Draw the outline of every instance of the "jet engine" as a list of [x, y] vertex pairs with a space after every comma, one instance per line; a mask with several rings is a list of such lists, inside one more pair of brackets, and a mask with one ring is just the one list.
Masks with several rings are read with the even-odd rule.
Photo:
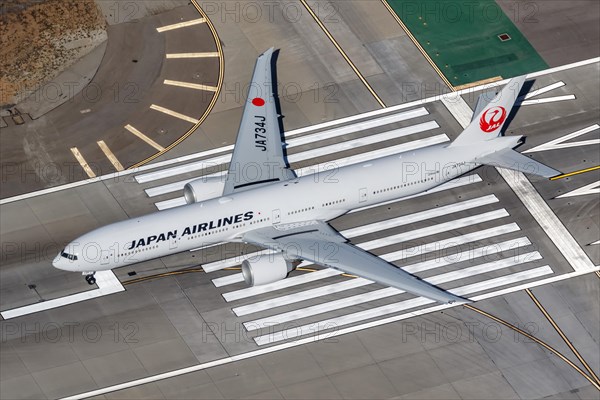
[[292, 262], [287, 260], [280, 254], [263, 254], [256, 258], [242, 261], [242, 274], [245, 282], [250, 286], [257, 286], [271, 283], [285, 278], [287, 275], [293, 268]]
[[190, 182], [185, 185], [183, 191], [184, 197], [187, 204], [191, 204], [218, 197], [222, 195], [225, 183], [222, 177], [211, 177], [207, 178], [201, 178]]

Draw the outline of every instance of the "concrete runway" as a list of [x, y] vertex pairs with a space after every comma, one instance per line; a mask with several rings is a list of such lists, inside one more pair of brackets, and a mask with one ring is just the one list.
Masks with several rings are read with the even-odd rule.
[[[557, 246], [495, 169], [479, 168], [470, 178], [438, 192], [345, 215], [332, 223], [359, 245], [371, 246], [375, 254], [388, 255], [397, 265], [416, 269], [421, 277], [443, 279], [441, 286], [452, 289], [465, 287], [470, 297], [482, 297], [474, 306], [500, 319], [495, 321], [468, 308], [430, 309], [428, 305], [406, 308], [411, 295], [387, 295], [379, 285], [354, 286], [350, 278], [295, 270], [287, 280], [256, 294], [236, 280], [237, 270], [224, 270], [222, 260], [254, 250], [225, 246], [165, 258], [113, 271], [126, 290], [65, 306], [1, 321], [0, 398], [56, 398], [84, 393], [151, 376], [151, 382], [134, 382], [130, 388], [117, 388], [99, 398], [558, 398], [594, 399], [599, 394], [589, 380], [551, 352], [498, 321], [505, 321], [531, 333], [590, 374], [520, 285], [530, 286], [574, 271]], [[399, 147], [456, 137], [462, 127], [444, 102], [434, 101], [378, 113], [379, 105], [300, 3], [292, 3], [304, 12], [292, 22], [277, 11], [269, 22], [251, 19], [250, 9], [225, 13], [223, 8], [206, 9], [224, 44], [226, 81], [219, 101], [205, 123], [187, 141], [139, 172], [1, 204], [2, 264], [0, 271], [0, 306], [1, 312], [78, 293], [97, 293], [78, 275], [52, 269], [49, 263], [64, 242], [95, 227], [170, 206], [180, 195], [178, 182], [215, 171], [202, 168], [191, 171], [191, 162], [214, 159], [229, 153], [219, 148], [233, 144], [241, 111], [240, 89], [250, 79], [254, 58], [271, 43], [281, 49], [277, 65], [281, 104], [294, 169], [329, 162], [342, 163]], [[444, 92], [442, 82], [383, 7], [373, 2], [341, 3], [332, 18], [324, 5], [319, 14], [387, 107]], [[533, 100], [573, 94], [575, 99], [520, 106], [507, 132], [529, 136], [522, 152], [598, 123], [598, 67], [597, 63], [539, 76], [530, 92], [562, 81], [564, 85], [528, 99]], [[598, 277], [590, 273], [534, 287], [531, 291], [596, 374], [599, 370]], [[598, 196], [593, 194], [558, 197], [598, 181], [597, 171], [553, 181], [532, 180], [533, 185], [583, 250], [593, 266], [600, 263], [598, 217]], [[534, 158], [566, 172], [598, 165], [598, 143], [530, 152]], [[372, 114], [313, 128], [301, 128], [367, 112]], [[598, 139], [597, 128], [567, 142]], [[175, 162], [168, 160], [210, 150], [213, 154]], [[142, 278], [189, 269], [189, 273], [148, 280]], [[191, 272], [200, 265], [215, 272]], [[475, 95], [462, 96], [472, 107]]]

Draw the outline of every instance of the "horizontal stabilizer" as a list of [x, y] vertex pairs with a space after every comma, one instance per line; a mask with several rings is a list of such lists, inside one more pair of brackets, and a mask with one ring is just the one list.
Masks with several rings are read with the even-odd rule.
[[537, 175], [548, 178], [561, 174], [562, 173], [539, 162], [521, 154], [516, 151], [509, 148], [504, 148], [504, 149], [476, 158], [475, 162], [482, 164], [505, 168], [529, 174]]

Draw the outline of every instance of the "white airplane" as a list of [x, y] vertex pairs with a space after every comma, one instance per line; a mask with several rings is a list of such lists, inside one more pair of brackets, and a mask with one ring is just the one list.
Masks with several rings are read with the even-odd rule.
[[324, 267], [332, 268], [443, 303], [464, 302], [468, 300], [434, 286], [351, 244], [327, 223], [353, 209], [401, 198], [426, 191], [466, 173], [482, 164], [490, 164], [550, 177], [561, 173], [512, 150], [522, 142], [522, 136], [504, 137], [499, 135], [526, 77], [513, 78], [490, 102], [480, 96], [471, 124], [450, 144], [437, 145], [339, 168], [332, 173], [318, 173], [297, 177], [285, 160], [272, 86], [271, 65], [273, 48], [258, 57], [232, 158], [226, 178], [201, 178], [188, 183], [184, 189], [186, 205], [111, 224], [92, 231], [74, 240], [54, 258], [53, 265], [58, 269], [83, 272], [89, 284], [95, 284], [94, 273], [223, 242], [247, 243], [271, 250], [242, 262], [242, 274], [247, 285], [262, 285], [286, 278], [296, 260], [305, 260]]

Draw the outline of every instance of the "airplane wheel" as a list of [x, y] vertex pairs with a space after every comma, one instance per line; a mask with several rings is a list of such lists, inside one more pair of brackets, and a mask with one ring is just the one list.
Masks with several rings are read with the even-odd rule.
[[96, 280], [93, 274], [89, 274], [91, 275], [86, 275], [85, 279], [88, 284], [90, 285], [94, 285], [96, 282]]

